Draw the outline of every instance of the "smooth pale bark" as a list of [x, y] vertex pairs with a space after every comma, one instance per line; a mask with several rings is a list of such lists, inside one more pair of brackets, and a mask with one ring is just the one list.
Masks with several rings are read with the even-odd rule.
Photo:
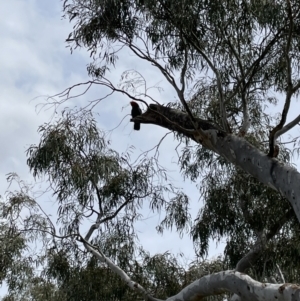
[[[207, 275], [195, 281], [183, 289], [178, 294], [167, 299], [166, 301], [199, 301], [208, 296], [213, 296], [226, 293], [235, 294], [234, 300], [249, 301], [296, 301], [300, 300], [300, 287], [294, 284], [281, 284], [263, 283], [256, 281], [247, 275], [233, 270], [229, 270]], [[131, 279], [128, 275], [101, 252], [99, 250], [95, 250], [89, 243], [82, 238], [82, 242], [86, 249], [96, 256], [101, 261], [106, 263], [110, 268], [113, 271], [121, 277], [130, 288], [142, 294], [145, 301], [163, 301], [152, 296], [140, 285]]]
[[287, 198], [291, 204], [300, 222], [300, 173], [294, 168], [284, 164], [274, 158], [270, 158], [264, 153], [257, 149], [243, 138], [235, 135], [224, 132], [220, 128], [213, 124], [204, 120], [197, 118], [192, 122], [190, 117], [186, 113], [173, 109], [155, 104], [151, 104], [148, 108], [146, 112], [132, 120], [147, 124], [154, 124], [177, 132], [183, 134], [223, 157], [235, 165], [256, 178], [261, 182], [271, 187], [281, 193], [281, 195]]
[[300, 300], [300, 287], [293, 284], [281, 284], [261, 283], [254, 280], [252, 278], [245, 274], [234, 271], [224, 271], [218, 273], [207, 275], [195, 281], [182, 290], [180, 293], [167, 299], [167, 301], [199, 301], [208, 296], [216, 295], [228, 292], [235, 293], [242, 301], [289, 301]]
[[144, 298], [144, 300], [151, 301], [163, 301], [163, 300], [152, 297], [140, 284], [132, 280], [121, 268], [116, 265], [107, 257], [102, 253], [99, 251], [94, 249], [88, 242], [83, 239], [82, 240], [83, 244], [85, 248], [89, 251], [97, 258], [102, 262], [106, 263], [113, 272], [120, 276], [121, 279], [132, 289], [140, 293]]

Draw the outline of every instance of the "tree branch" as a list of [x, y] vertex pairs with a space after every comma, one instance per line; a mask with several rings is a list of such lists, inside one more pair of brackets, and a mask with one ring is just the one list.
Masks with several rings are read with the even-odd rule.
[[152, 297], [141, 285], [134, 281], [120, 268], [116, 265], [107, 257], [99, 250], [95, 250], [93, 246], [88, 243], [83, 237], [81, 237], [81, 241], [87, 250], [91, 252], [94, 256], [102, 262], [106, 263], [111, 270], [119, 276], [123, 280], [124, 280], [127, 285], [132, 289], [143, 295], [146, 301], [162, 301], [162, 300]]
[[274, 141], [275, 140], [280, 136], [287, 132], [288, 131], [300, 122], [300, 115], [298, 115], [294, 120], [287, 124], [281, 129], [277, 131], [274, 137]]
[[278, 264], [276, 264], [277, 269], [280, 277], [281, 282], [284, 283], [285, 283], [285, 279], [283, 274]]
[[229, 270], [207, 275], [193, 282], [176, 295], [169, 298], [165, 301], [178, 301], [201, 300], [205, 297], [210, 296], [217, 295], [230, 292], [235, 294], [241, 298], [241, 300], [249, 301], [278, 300], [276, 301], [293, 300], [300, 292], [300, 287], [293, 284], [281, 284], [261, 283], [253, 279], [245, 274]]
[[259, 257], [265, 247], [266, 243], [276, 235], [288, 220], [290, 220], [294, 214], [293, 210], [291, 209], [290, 209], [276, 222], [273, 225], [269, 230], [266, 235], [263, 236], [263, 233], [261, 236], [254, 245], [254, 247], [241, 259], [239, 261], [236, 266], [236, 271], [238, 271], [244, 273], [252, 266]]
[[237, 63], [239, 67], [241, 75], [241, 79], [239, 79], [238, 80], [237, 78], [238, 84], [240, 80], [242, 81], [242, 91], [241, 95], [243, 111], [243, 120], [241, 128], [239, 132], [240, 137], [241, 136], [245, 136], [250, 126], [250, 120], [248, 108], [248, 105], [245, 94], [246, 94], [246, 87], [245, 74], [244, 70], [243, 65], [239, 56], [231, 42], [229, 38], [228, 37], [227, 43], [229, 46], [237, 61]]
[[152, 58], [149, 52], [146, 54], [143, 52], [137, 47], [131, 43], [130, 42], [129, 47], [129, 48], [139, 57], [144, 60], [146, 60], [150, 62], [156, 67], [157, 67], [171, 85], [172, 85], [176, 92], [180, 101], [187, 113], [191, 119], [192, 123], [195, 120], [193, 115], [186, 102], [184, 97], [185, 85], [185, 81], [184, 77], [186, 73], [188, 60], [188, 52], [186, 47], [185, 50], [184, 63], [181, 71], [181, 75], [180, 80], [182, 85], [182, 89], [179, 89], [173, 76], [162, 66], [156, 60]]
[[[224, 94], [223, 90], [221, 77], [219, 72], [207, 55], [203, 52], [201, 48], [198, 44], [194, 42], [194, 38], [197, 42], [198, 39], [194, 32], [185, 33], [182, 31], [182, 27], [177, 25], [176, 21], [175, 17], [172, 23], [179, 31], [184, 34], [185, 39], [195, 48], [208, 64], [209, 66], [216, 76], [218, 89], [220, 98], [219, 100], [220, 108], [220, 113], [222, 117], [222, 122], [223, 128], [227, 133], [231, 132], [226, 116], [225, 103]], [[169, 7], [165, 5], [162, 1], [158, 1], [162, 6], [167, 11], [172, 15], [172, 13], [169, 8]], [[188, 109], [187, 113], [191, 116], [192, 120], [193, 120], [191, 112]], [[187, 103], [183, 106], [188, 108]], [[190, 37], [190, 33], [194, 37], [192, 38]], [[183, 67], [182, 71], [184, 71], [185, 67]], [[177, 92], [178, 94], [178, 90], [175, 88]]]
[[95, 230], [99, 228], [100, 224], [101, 224], [107, 221], [112, 219], [117, 216], [117, 215], [130, 201], [131, 200], [127, 200], [112, 214], [102, 219], [101, 218], [99, 214], [96, 221], [96, 222], [91, 226], [88, 232], [85, 237], [85, 239], [87, 242], [90, 238], [92, 234]]
[[291, 98], [293, 94], [292, 74], [291, 59], [289, 54], [291, 46], [292, 35], [293, 31], [293, 19], [291, 5], [289, 1], [290, 0], [287, 0], [289, 21], [290, 22], [289, 27], [289, 33], [285, 50], [284, 51], [287, 68], [286, 73], [287, 71], [287, 91], [286, 98], [284, 106], [282, 113], [281, 119], [278, 125], [274, 127], [272, 131], [270, 132], [269, 143], [269, 151], [268, 155], [269, 157], [273, 157], [274, 153], [274, 149], [275, 141], [276, 141], [275, 136], [278, 131], [282, 129], [286, 121], [288, 112], [290, 107]]
[[[200, 46], [195, 43], [192, 39], [189, 39], [189, 41], [201, 55], [208, 64], [209, 66], [216, 76], [219, 95], [220, 112], [222, 117], [222, 123], [223, 127], [226, 132], [230, 133], [231, 131], [228, 124], [227, 117], [226, 119], [225, 101], [222, 83], [221, 77], [219, 72], [207, 55], [203, 52]], [[192, 33], [195, 39], [197, 40], [197, 38], [194, 33]]]
[[[290, 166], [279, 163], [277, 159], [270, 158], [263, 153], [244, 139], [231, 134], [226, 133], [217, 126], [208, 121], [196, 118], [197, 129], [193, 131], [193, 125], [189, 117], [186, 113], [166, 107], [154, 104], [150, 104], [147, 111], [132, 120], [144, 123], [154, 124], [182, 134], [218, 154], [233, 164], [256, 178], [262, 183], [280, 192], [282, 196], [287, 198], [292, 206], [295, 213], [300, 222], [300, 174], [297, 170]], [[199, 135], [200, 131], [204, 134]]]
[[[279, 39], [281, 33], [285, 27], [281, 27], [271, 40], [266, 46], [263, 50], [260, 55], [252, 64], [245, 73], [243, 78], [240, 79], [237, 84], [234, 91], [231, 93], [225, 101], [225, 103], [227, 103], [238, 93], [240, 85], [242, 84], [243, 80], [244, 80], [248, 79], [246, 85], [247, 86], [249, 86], [253, 77], [259, 69], [260, 64], [266, 57], [269, 52]], [[261, 44], [263, 44], [267, 37], [265, 37]]]

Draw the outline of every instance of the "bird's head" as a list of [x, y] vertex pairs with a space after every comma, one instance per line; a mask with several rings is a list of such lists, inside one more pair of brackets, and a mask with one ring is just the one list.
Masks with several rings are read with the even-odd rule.
[[130, 102], [130, 103], [132, 107], [140, 106], [137, 104], [139, 103], [137, 103], [133, 101]]

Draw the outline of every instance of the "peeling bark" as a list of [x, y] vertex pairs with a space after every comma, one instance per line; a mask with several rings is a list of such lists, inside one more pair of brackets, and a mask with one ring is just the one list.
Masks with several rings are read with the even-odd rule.
[[[271, 158], [253, 146], [243, 138], [232, 134], [227, 133], [215, 125], [205, 120], [198, 118], [192, 123], [188, 115], [184, 112], [159, 105], [154, 104], [150, 104], [147, 111], [143, 114], [130, 121], [138, 121], [145, 124], [154, 124], [185, 135], [196, 142], [213, 151], [226, 159], [230, 162], [256, 178], [262, 183], [278, 191], [282, 196], [286, 197], [292, 206], [299, 221], [300, 221], [300, 174], [296, 169], [282, 163], [275, 158]], [[195, 130], [193, 123], [198, 127]]]

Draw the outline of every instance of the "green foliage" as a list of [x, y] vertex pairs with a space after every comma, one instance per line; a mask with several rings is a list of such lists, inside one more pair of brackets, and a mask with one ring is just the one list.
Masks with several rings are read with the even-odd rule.
[[[139, 274], [133, 273], [132, 268], [140, 265], [136, 258], [138, 238], [134, 228], [136, 221], [142, 218], [140, 210], [144, 205], [154, 212], [168, 211], [163, 227], [171, 228], [173, 223], [178, 231], [182, 231], [191, 220], [187, 211], [188, 197], [171, 185], [166, 185], [167, 177], [165, 170], [153, 159], [142, 158], [133, 165], [130, 161], [130, 153], [119, 154], [109, 148], [109, 142], [105, 138], [105, 134], [97, 129], [95, 120], [91, 114], [83, 111], [78, 115], [66, 111], [56, 123], [46, 124], [40, 127], [41, 139], [39, 145], [32, 145], [28, 150], [28, 164], [35, 177], [46, 180], [58, 206], [56, 225], [52, 222], [52, 218], [45, 212], [35, 198], [32, 188], [18, 178], [16, 174], [11, 174], [8, 179], [11, 183], [17, 183], [21, 189], [7, 193], [7, 199], [1, 201], [1, 217], [4, 222], [4, 240], [8, 242], [10, 233], [14, 238], [14, 245], [11, 246], [17, 255], [1, 250], [3, 261], [3, 279], [7, 281], [11, 296], [21, 296], [25, 300], [36, 294], [41, 294], [39, 298], [63, 300], [82, 300], [98, 298], [102, 300], [131, 300], [135, 294], [106, 266], [96, 261], [80, 247], [81, 226], [94, 219], [98, 226], [91, 229], [90, 243], [101, 250], [122, 269], [133, 277], [153, 288], [154, 284], [145, 278], [143, 267], [139, 266]], [[43, 279], [43, 283], [27, 287], [29, 282], [39, 278]], [[31, 246], [39, 241], [39, 252], [35, 252]], [[169, 203], [166, 199], [167, 195], [171, 198]], [[20, 250], [15, 246], [18, 241]], [[6, 249], [11, 247], [7, 242]], [[19, 264], [14, 263], [19, 258]]]
[[15, 264], [21, 256], [22, 252], [26, 245], [24, 239], [21, 235], [17, 235], [16, 230], [17, 229], [9, 228], [2, 222], [0, 226], [0, 233], [2, 242], [0, 246], [0, 278], [2, 282], [5, 279], [10, 278], [12, 282], [17, 281], [9, 276], [15, 276], [15, 272], [16, 267]]
[[[248, 264], [249, 274], [261, 280], [274, 275], [279, 279], [278, 265], [289, 281], [297, 281], [299, 274], [299, 224], [290, 206], [280, 195], [227, 162], [224, 158], [178, 134], [174, 136], [183, 146], [179, 162], [183, 176], [199, 183], [200, 196], [204, 203], [195, 220], [191, 221], [190, 200], [186, 194], [170, 184], [166, 172], [156, 159], [143, 156], [133, 163], [129, 151], [121, 155], [111, 149], [104, 133], [97, 129], [96, 121], [90, 112], [83, 111], [79, 114], [66, 110], [58, 121], [40, 126], [41, 142], [28, 148], [28, 165], [35, 178], [45, 180], [58, 205], [58, 214], [56, 223], [43, 211], [29, 187], [11, 173], [9, 182], [17, 181], [21, 190], [8, 193], [6, 200], [1, 200], [1, 236], [5, 242], [0, 249], [0, 277], [8, 283], [11, 294], [4, 300], [18, 300], [18, 294], [25, 300], [131, 300], [138, 298], [106, 265], [96, 260], [84, 249], [82, 224], [94, 223], [85, 237], [94, 248], [101, 251], [133, 279], [142, 285], [156, 297], [164, 299], [175, 294], [194, 280], [207, 274], [225, 269], [233, 269], [243, 257], [261, 242], [261, 247], [254, 261]], [[224, 129], [224, 115], [231, 133], [241, 135], [260, 151], [267, 153], [269, 133], [280, 121], [282, 114], [265, 113], [276, 107], [279, 97], [288, 93], [290, 87], [295, 87], [294, 96], [298, 96], [300, 56], [300, 1], [242, 0], [181, 0], [65, 0], [63, 5], [64, 13], [75, 25], [67, 40], [71, 49], [85, 46], [93, 59], [86, 70], [95, 83], [136, 97], [140, 83], [145, 84], [143, 76], [136, 71], [124, 71], [119, 91], [106, 77], [110, 67], [117, 65], [119, 52], [125, 48], [158, 69], [174, 88], [180, 101], [167, 105], [185, 111], [184, 101], [196, 118], [202, 118]], [[154, 213], [165, 213], [157, 227], [159, 234], [166, 229], [174, 229], [181, 235], [188, 233], [194, 241], [197, 260], [188, 267], [182, 267], [177, 258], [168, 253], [151, 256], [139, 246], [134, 224], [142, 218], [141, 209], [147, 207]], [[211, 239], [218, 242], [226, 240], [225, 257], [209, 262], [199, 260], [206, 257]], [[291, 155], [280, 140], [278, 160], [285, 164], [291, 164]], [[37, 254], [30, 248], [38, 240], [41, 244], [41, 252]], [[250, 123], [247, 133], [241, 132], [245, 121]], [[209, 299], [222, 300], [223, 296]], [[24, 288], [31, 281], [32, 287]], [[176, 83], [179, 76], [181, 87]], [[39, 274], [36, 267], [42, 270]]]
[[95, 120], [86, 112], [78, 117], [66, 112], [64, 117], [55, 124], [40, 127], [41, 141], [38, 146], [31, 146], [28, 150], [28, 164], [35, 177], [45, 175], [59, 203], [58, 214], [59, 220], [62, 225], [61, 232], [65, 235], [75, 233], [81, 222], [87, 216], [92, 215], [95, 208], [101, 215], [101, 223], [109, 225], [109, 236], [110, 244], [113, 237], [118, 237], [119, 241], [128, 239], [133, 233], [132, 223], [139, 218], [138, 210], [147, 198], [153, 211], [159, 211], [164, 205], [164, 193], [168, 192], [177, 194], [172, 186], [164, 186], [162, 181], [166, 175], [163, 169], [157, 170], [155, 159], [142, 158], [138, 165], [133, 165], [129, 162], [130, 158], [130, 153], [120, 155], [108, 148], [109, 142], [105, 140], [105, 134], [98, 131]]
[[[219, 88], [216, 78], [210, 76], [210, 61], [219, 72], [222, 83], [227, 115], [233, 130], [239, 129], [242, 119], [242, 100], [247, 100], [253, 132], [265, 131], [267, 134], [269, 129], [268, 118], [263, 112], [265, 104], [273, 104], [277, 102], [276, 95], [271, 91], [286, 92], [287, 80], [284, 54], [289, 24], [287, 1], [276, 1], [276, 3], [265, 1], [230, 0], [226, 1], [197, 1], [193, 0], [177, 1], [166, 0], [156, 1], [151, 0], [101, 1], [71, 1], [65, 0], [64, 5], [65, 14], [74, 24], [74, 30], [69, 37], [70, 47], [85, 46], [93, 54], [99, 53], [99, 57], [104, 61], [104, 65], [99, 67], [98, 55], [89, 67], [89, 73], [95, 78], [104, 78], [106, 69], [111, 64], [116, 65], [118, 58], [118, 52], [126, 46], [142, 58], [171, 74], [183, 67], [187, 56], [187, 67], [185, 73], [185, 81], [190, 85], [191, 105], [197, 115], [214, 121], [220, 124], [220, 114], [218, 102]], [[291, 44], [292, 66], [296, 70], [292, 75], [292, 81], [296, 82], [299, 69], [300, 58], [299, 54], [300, 40], [297, 30], [300, 23], [298, 11], [300, 4], [296, 1], [290, 1], [294, 24]], [[147, 48], [144, 52], [139, 46], [141, 42]]]

